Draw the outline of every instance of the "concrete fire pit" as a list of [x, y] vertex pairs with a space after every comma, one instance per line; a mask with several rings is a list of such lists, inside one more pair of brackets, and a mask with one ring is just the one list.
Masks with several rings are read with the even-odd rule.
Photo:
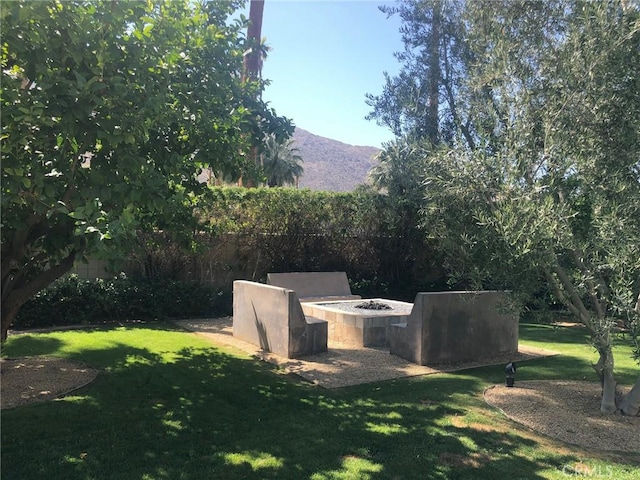
[[[302, 307], [305, 315], [328, 321], [328, 335], [333, 340], [350, 345], [366, 347], [383, 347], [389, 345], [388, 333], [390, 324], [407, 322], [412, 309], [413, 304], [405, 302], [383, 299], [368, 299], [366, 300], [348, 300], [324, 302], [303, 302]], [[391, 308], [380, 307], [378, 303]], [[356, 308], [361, 305], [369, 308]]]

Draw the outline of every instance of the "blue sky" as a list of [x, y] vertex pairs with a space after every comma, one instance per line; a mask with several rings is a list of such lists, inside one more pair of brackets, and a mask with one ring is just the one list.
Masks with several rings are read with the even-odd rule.
[[389, 18], [377, 8], [385, 1], [367, 0], [265, 0], [262, 33], [271, 49], [263, 67], [263, 77], [272, 81], [262, 96], [278, 114], [292, 119], [295, 125], [312, 133], [351, 144], [380, 147], [381, 143], [394, 138], [389, 130], [363, 118], [372, 110], [365, 103], [365, 93], [380, 94], [383, 86], [383, 72], [396, 73], [399, 67], [393, 53], [402, 49], [397, 16]]

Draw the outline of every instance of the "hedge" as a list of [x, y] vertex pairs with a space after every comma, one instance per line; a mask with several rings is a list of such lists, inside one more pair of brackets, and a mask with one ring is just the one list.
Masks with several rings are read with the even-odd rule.
[[131, 278], [123, 274], [108, 280], [82, 280], [76, 275], [70, 275], [59, 279], [40, 292], [23, 306], [13, 324], [14, 329], [37, 328], [78, 324], [93, 324], [105, 322], [143, 320], [164, 320], [172, 318], [196, 318], [229, 315], [223, 293], [205, 284], [164, 279], [153, 279]]
[[[56, 282], [23, 306], [14, 324], [15, 328], [138, 319], [145, 320], [175, 317], [202, 317], [231, 314], [232, 280], [240, 278], [264, 281], [268, 272], [303, 271], [346, 271], [353, 291], [364, 296], [381, 296], [412, 301], [417, 291], [444, 289], [446, 284], [436, 246], [428, 242], [415, 224], [417, 211], [408, 211], [406, 205], [399, 207], [386, 196], [365, 188], [350, 192], [329, 192], [287, 188], [212, 187], [193, 210], [202, 225], [198, 233], [164, 231], [139, 235], [139, 244], [129, 257], [128, 274], [105, 280], [89, 281], [70, 276]], [[235, 258], [230, 260], [220, 252], [233, 240]], [[185, 246], [178, 238], [189, 240]]]

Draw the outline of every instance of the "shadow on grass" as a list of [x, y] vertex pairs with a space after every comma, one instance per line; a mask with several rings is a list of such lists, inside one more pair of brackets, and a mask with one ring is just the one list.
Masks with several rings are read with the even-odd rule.
[[[549, 380], [553, 379], [574, 380], [595, 380], [597, 377], [589, 362], [577, 357], [562, 355], [529, 360], [517, 363], [517, 371], [514, 378], [516, 382], [528, 380]], [[496, 384], [504, 384], [505, 380], [504, 365], [485, 367], [465, 371], [486, 379], [489, 383]]]
[[6, 356], [10, 357], [15, 356], [19, 351], [19, 356], [48, 356], [60, 350], [64, 343], [57, 338], [43, 337], [35, 335], [21, 335], [11, 339], [11, 345], [2, 345], [2, 357]]
[[[467, 413], [464, 398], [482, 391], [484, 379], [466, 375], [433, 376], [407, 381], [396, 381], [331, 391], [292, 382], [273, 366], [254, 360], [235, 357], [211, 347], [182, 347], [169, 352], [157, 346], [143, 348], [126, 344], [125, 331], [113, 333], [110, 344], [72, 353], [75, 358], [106, 370], [96, 382], [59, 401], [2, 412], [2, 478], [116, 479], [133, 478], [233, 479], [240, 478], [314, 479], [345, 478], [444, 478], [544, 478], [543, 470], [559, 469], [573, 458], [551, 452], [532, 454], [538, 443], [513, 432], [479, 428], [455, 422]], [[54, 354], [61, 346], [42, 342], [39, 352]], [[164, 337], [150, 334], [150, 340], [161, 343]], [[35, 345], [24, 340], [24, 348]]]
[[[520, 341], [544, 343], [546, 348], [557, 349], [563, 353], [561, 355], [534, 360], [519, 364], [518, 377], [522, 379], [560, 379], [596, 381], [598, 378], [592, 366], [599, 359], [595, 348], [591, 346], [590, 336], [585, 328], [579, 325], [570, 327], [533, 324], [520, 324]], [[638, 377], [637, 363], [628, 359], [632, 358], [632, 342], [630, 338], [616, 335], [613, 342], [616, 361], [615, 371], [616, 379], [620, 384], [633, 385]]]
[[580, 344], [588, 343], [590, 337], [586, 329], [580, 326], [564, 327], [542, 324], [521, 324], [519, 330], [519, 336], [520, 340], [548, 343]]

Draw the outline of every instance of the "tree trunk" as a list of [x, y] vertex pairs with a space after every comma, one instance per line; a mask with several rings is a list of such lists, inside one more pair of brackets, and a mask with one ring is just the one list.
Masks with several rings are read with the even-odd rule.
[[247, 38], [252, 46], [251, 52], [246, 52], [244, 60], [244, 79], [247, 80], [251, 78], [255, 79], [259, 77], [261, 68], [261, 53], [259, 49], [261, 38], [261, 33], [264, 5], [264, 0], [251, 0], [250, 4], [249, 19], [249, 23], [247, 31]]
[[622, 402], [620, 410], [624, 415], [635, 416], [640, 414], [640, 377], [638, 377], [634, 386], [628, 394], [627, 394]]
[[[635, 384], [629, 393], [625, 396], [620, 405], [620, 410], [623, 415], [634, 416], [640, 415], [640, 375], [637, 379]], [[640, 294], [639, 292], [634, 309], [636, 313], [640, 314]], [[637, 333], [637, 330], [633, 331]]]
[[[251, 0], [250, 4], [249, 19], [249, 24], [247, 30], [247, 38], [251, 47], [251, 51], [245, 53], [243, 65], [243, 81], [248, 81], [256, 79], [261, 76], [262, 53], [259, 48], [260, 47], [264, 5], [264, 0]], [[250, 158], [252, 158], [255, 165], [258, 166], [258, 147], [253, 145], [250, 152]], [[253, 180], [249, 178], [246, 183], [246, 187], [255, 187]]]
[[[1, 316], [0, 325], [1, 323], [0, 340], [2, 343], [6, 340], [8, 331], [20, 309], [28, 300], [41, 290], [71, 270], [73, 266], [78, 251], [74, 250], [64, 259], [59, 264], [52, 267], [41, 272], [33, 279], [14, 282], [9, 278], [3, 278], [4, 282], [2, 295]], [[16, 276], [21, 275], [17, 271]]]
[[608, 414], [613, 413], [617, 411], [616, 400], [616, 384], [613, 371], [614, 369], [614, 359], [611, 344], [598, 349], [600, 356], [598, 363], [594, 367], [600, 377], [602, 385], [601, 412]]
[[594, 317], [586, 308], [571, 279], [561, 266], [555, 265], [552, 272], [549, 268], [545, 270], [546, 276], [558, 299], [586, 326], [599, 353], [599, 361], [593, 366], [600, 378], [602, 386], [601, 411], [608, 414], [617, 412], [616, 397], [616, 383], [614, 375], [614, 359], [610, 334], [604, 316], [604, 308], [598, 309], [598, 315]]
[[440, 59], [440, 49], [442, 21], [442, 7], [440, 0], [436, 0], [433, 5], [430, 46], [431, 51], [429, 69], [429, 89], [427, 126], [428, 132], [428, 137], [432, 145], [437, 145], [439, 141], [439, 90], [441, 78]]
[[3, 301], [1, 308], [1, 325], [0, 340], [3, 344], [6, 339], [7, 339], [8, 331], [16, 316], [20, 309], [27, 299], [12, 299], [12, 301]]

